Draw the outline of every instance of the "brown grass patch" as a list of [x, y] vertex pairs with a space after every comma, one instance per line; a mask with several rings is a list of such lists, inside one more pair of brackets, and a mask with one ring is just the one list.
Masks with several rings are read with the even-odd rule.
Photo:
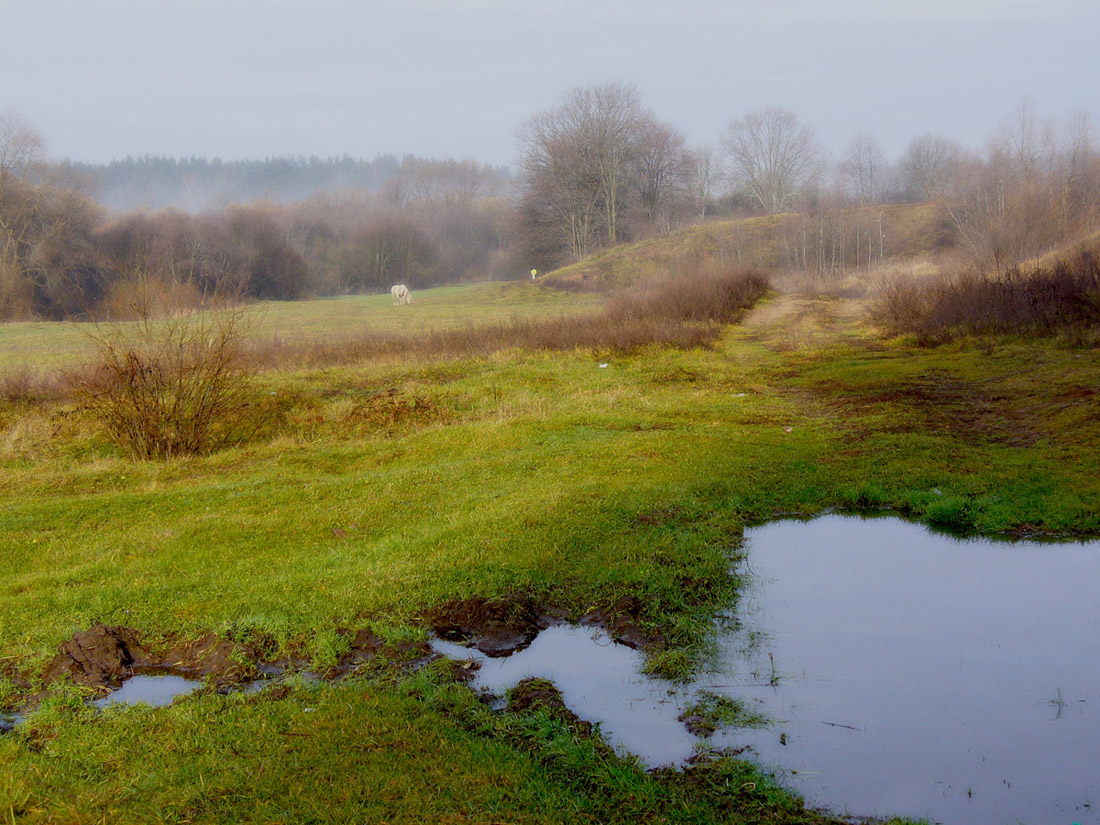
[[343, 415], [344, 425], [357, 428], [364, 427], [371, 430], [392, 430], [404, 426], [421, 426], [451, 419], [451, 413], [444, 407], [429, 398], [391, 388], [374, 394], [354, 406]]
[[987, 336], [1010, 335], [1029, 337], [1064, 337], [1077, 343], [1086, 343], [1100, 335], [1100, 256], [1085, 251], [1072, 259], [1025, 272], [1015, 268], [999, 276], [968, 273], [930, 283], [900, 283], [882, 293], [873, 309], [873, 319], [891, 334], [914, 334], [921, 344], [934, 345], [965, 335]]

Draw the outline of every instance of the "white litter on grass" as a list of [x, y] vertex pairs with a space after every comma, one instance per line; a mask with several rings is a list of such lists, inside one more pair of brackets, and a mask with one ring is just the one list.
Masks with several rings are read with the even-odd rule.
[[606, 368], [610, 365], [607, 363], [602, 363], [597, 366], [600, 368]]

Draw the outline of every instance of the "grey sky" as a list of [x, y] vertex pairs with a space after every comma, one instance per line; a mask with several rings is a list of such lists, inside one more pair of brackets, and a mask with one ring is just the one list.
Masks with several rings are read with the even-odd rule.
[[656, 114], [685, 131], [692, 143], [715, 140], [731, 119], [766, 104], [791, 108], [835, 152], [859, 132], [870, 131], [893, 157], [915, 136], [931, 130], [979, 148], [1026, 95], [1041, 115], [1064, 119], [1073, 109], [1085, 109], [1100, 127], [1100, 3], [1095, 0], [766, 0], [546, 0], [416, 0], [399, 4], [340, 0], [0, 0], [5, 35], [0, 50], [0, 108], [13, 107], [44, 135], [51, 156], [96, 161], [141, 154], [234, 158], [343, 153], [369, 158], [380, 152], [468, 158], [506, 164], [516, 157], [515, 130], [532, 113], [555, 103], [571, 86], [617, 80], [633, 81]]

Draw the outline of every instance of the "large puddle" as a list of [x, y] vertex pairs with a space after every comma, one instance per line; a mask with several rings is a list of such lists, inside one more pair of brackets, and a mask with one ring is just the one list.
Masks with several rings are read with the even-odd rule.
[[[740, 627], [721, 638], [720, 670], [684, 687], [639, 676], [640, 655], [589, 630], [561, 627], [545, 630], [528, 649], [506, 659], [483, 659], [477, 685], [500, 692], [526, 676], [551, 677], [558, 685], [568, 706], [582, 718], [599, 722], [605, 738], [651, 765], [682, 763], [701, 744], [676, 719], [701, 690], [726, 694], [774, 721], [768, 727], [722, 730], [709, 740], [716, 747], [750, 747], [753, 760], [773, 769], [813, 805], [857, 816], [904, 816], [948, 823], [1100, 823], [1100, 544], [1001, 543], [951, 539], [898, 519], [827, 516], [810, 522], [786, 521], [747, 531], [747, 554], [741, 571], [749, 579], [739, 611]], [[437, 642], [440, 651], [469, 659], [473, 651]]]

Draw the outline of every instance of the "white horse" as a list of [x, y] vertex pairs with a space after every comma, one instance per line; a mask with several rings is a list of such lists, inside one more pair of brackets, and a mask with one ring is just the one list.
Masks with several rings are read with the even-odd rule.
[[394, 305], [403, 305], [411, 303], [411, 294], [406, 285], [398, 284], [391, 287], [391, 293]]

